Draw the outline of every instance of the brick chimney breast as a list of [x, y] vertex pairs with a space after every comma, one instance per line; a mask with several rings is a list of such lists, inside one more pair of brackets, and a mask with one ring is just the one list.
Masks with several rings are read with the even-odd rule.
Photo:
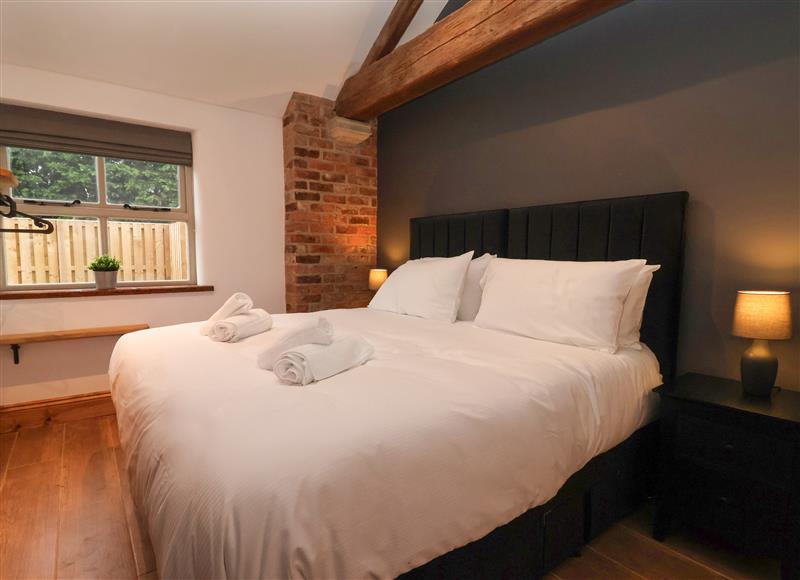
[[[302, 93], [293, 93], [283, 117], [283, 127], [285, 179], [285, 236], [286, 312], [306, 312], [337, 308], [365, 307], [374, 293], [367, 289], [368, 270], [376, 265], [377, 225], [377, 120], [370, 121], [371, 135], [359, 143], [341, 127], [348, 124], [334, 117], [334, 101]], [[367, 127], [361, 124], [355, 129], [363, 133]]]

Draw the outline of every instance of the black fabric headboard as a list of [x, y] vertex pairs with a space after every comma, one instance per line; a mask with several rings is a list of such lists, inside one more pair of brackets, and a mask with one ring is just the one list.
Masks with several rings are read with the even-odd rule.
[[410, 257], [453, 256], [474, 249], [477, 255], [488, 252], [515, 259], [544, 259], [589, 261], [643, 258], [652, 264], [661, 264], [661, 269], [655, 273], [648, 295], [641, 332], [642, 339], [656, 355], [665, 381], [671, 380], [675, 374], [683, 263], [683, 240], [685, 208], [688, 198], [687, 191], [658, 194], [497, 210], [411, 219], [411, 240]]
[[411, 242], [410, 255], [411, 259], [426, 257], [446, 257], [457, 256], [473, 249], [479, 256], [487, 252], [505, 257], [507, 253], [508, 233], [508, 210], [502, 209], [488, 211], [411, 219]]

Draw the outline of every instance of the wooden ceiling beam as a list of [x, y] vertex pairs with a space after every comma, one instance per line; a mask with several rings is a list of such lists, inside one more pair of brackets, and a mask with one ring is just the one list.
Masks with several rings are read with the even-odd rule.
[[347, 79], [336, 100], [336, 111], [338, 115], [352, 119], [369, 120], [440, 87], [596, 16], [629, 0], [473, 0], [432, 26], [427, 31], [378, 60], [364, 66], [359, 72]]
[[378, 36], [372, 46], [361, 68], [362, 70], [369, 65], [379, 60], [391, 52], [397, 45], [413, 19], [423, 2], [423, 0], [397, 0], [389, 16], [383, 26]]

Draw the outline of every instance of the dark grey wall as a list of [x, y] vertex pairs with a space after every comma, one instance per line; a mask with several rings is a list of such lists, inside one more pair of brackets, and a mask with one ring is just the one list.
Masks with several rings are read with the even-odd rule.
[[794, 292], [795, 339], [773, 344], [780, 358], [779, 384], [800, 389], [800, 346], [797, 310], [800, 299], [800, 117], [798, 110], [800, 11], [798, 2], [674, 1], [637, 0], [386, 114], [379, 120], [379, 262], [391, 268], [408, 257], [408, 219], [414, 216], [679, 190], [690, 191], [679, 368], [737, 377], [739, 357], [748, 341], [728, 336], [736, 289], [788, 289]]

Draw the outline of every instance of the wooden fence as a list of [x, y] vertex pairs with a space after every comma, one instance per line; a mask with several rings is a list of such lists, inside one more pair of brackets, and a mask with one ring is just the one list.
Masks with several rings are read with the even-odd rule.
[[[88, 269], [88, 265], [101, 252], [99, 220], [54, 219], [55, 231], [49, 235], [21, 233], [2, 233], [7, 285], [93, 282], [93, 275]], [[165, 223], [118, 221], [108, 219], [108, 253], [122, 261], [118, 281], [188, 280], [187, 228], [185, 223]], [[30, 227], [29, 219], [3, 219], [4, 227], [23, 229]]]

